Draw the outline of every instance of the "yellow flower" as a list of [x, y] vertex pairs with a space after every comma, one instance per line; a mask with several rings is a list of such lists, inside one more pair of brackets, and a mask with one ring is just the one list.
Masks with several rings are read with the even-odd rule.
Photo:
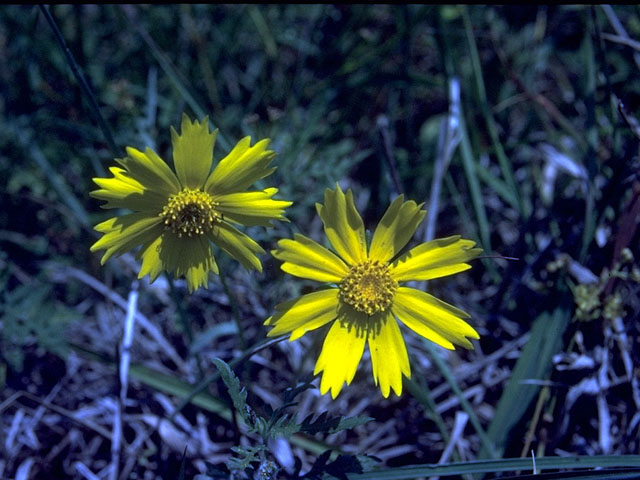
[[466, 337], [479, 338], [477, 332], [462, 319], [470, 317], [465, 312], [417, 289], [401, 286], [400, 282], [428, 280], [457, 273], [471, 268], [466, 262], [482, 253], [473, 241], [454, 236], [423, 243], [398, 257], [398, 253], [410, 240], [427, 212], [413, 201], [403, 202], [403, 195], [395, 199], [380, 221], [367, 248], [363, 222], [355, 206], [351, 189], [345, 195], [338, 185], [336, 190], [325, 190], [324, 204], [315, 204], [324, 226], [324, 231], [335, 253], [303, 235], [296, 235], [295, 240], [281, 239], [272, 255], [283, 261], [282, 270], [292, 275], [335, 285], [275, 306], [276, 314], [266, 320], [265, 324], [274, 326], [267, 336], [290, 333], [290, 341], [300, 338], [307, 332], [332, 322], [315, 367], [314, 374], [322, 373], [320, 390], [323, 395], [330, 389], [332, 398], [336, 398], [345, 383], [351, 383], [367, 342], [370, 351], [374, 381], [379, 386], [384, 397], [388, 397], [391, 388], [400, 396], [402, 389], [402, 374], [410, 378], [410, 364], [398, 321], [422, 336], [448, 349], [453, 349], [455, 344], [468, 348], [474, 348]]
[[269, 227], [271, 219], [284, 220], [283, 212], [292, 202], [271, 199], [279, 191], [275, 188], [247, 192], [246, 189], [258, 180], [270, 175], [276, 168], [268, 166], [276, 154], [267, 148], [269, 140], [265, 139], [250, 147], [251, 137], [241, 139], [228, 155], [220, 161], [212, 172], [213, 150], [217, 132], [210, 133], [207, 116], [200, 122], [191, 120], [183, 114], [180, 135], [171, 127], [175, 172], [149, 147], [143, 152], [127, 146], [127, 157], [116, 160], [122, 167], [110, 167], [113, 178], [93, 178], [100, 189], [91, 192], [91, 196], [108, 202], [102, 208], [124, 208], [134, 212], [118, 217], [114, 217], [95, 226], [96, 231], [105, 234], [91, 247], [91, 251], [107, 249], [100, 262], [104, 264], [109, 258], [141, 246], [137, 257], [142, 260], [138, 279], [148, 274], [152, 283], [162, 271], [172, 272], [176, 277], [185, 277], [190, 292], [208, 284], [209, 270], [218, 273], [211, 242], [217, 245], [248, 269], [263, 270], [257, 255], [265, 252], [255, 241], [235, 228], [232, 224]]

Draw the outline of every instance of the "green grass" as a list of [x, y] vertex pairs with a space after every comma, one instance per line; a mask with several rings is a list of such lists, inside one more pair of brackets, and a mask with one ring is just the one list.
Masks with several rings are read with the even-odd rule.
[[[81, 463], [95, 473], [111, 460], [108, 442], [92, 443], [92, 429], [78, 429], [84, 445], [96, 445], [89, 456], [74, 444], [51, 454], [67, 430], [64, 416], [43, 418], [32, 396], [66, 413], [91, 405], [101, 413], [90, 421], [109, 432], [118, 380], [112, 364], [121, 335], [122, 312], [113, 298], [125, 296], [138, 267], [129, 255], [101, 266], [89, 247], [98, 237], [92, 226], [111, 215], [87, 195], [127, 146], [155, 148], [164, 159], [171, 159], [169, 126], [177, 126], [182, 113], [208, 120], [219, 131], [214, 158], [219, 159], [242, 137], [271, 138], [278, 169], [269, 180], [293, 206], [286, 212], [290, 222], [247, 232], [267, 250], [295, 232], [322, 239], [314, 205], [335, 182], [352, 189], [367, 226], [374, 227], [396, 190], [387, 163], [390, 154], [396, 165], [400, 190], [418, 203], [429, 200], [440, 121], [448, 112], [448, 86], [454, 77], [461, 83], [460, 142], [444, 175], [436, 225], [436, 237], [460, 234], [479, 243], [487, 256], [462, 275], [428, 282], [428, 291], [472, 313], [470, 323], [482, 334], [474, 350], [441, 355], [438, 349], [406, 334], [413, 374], [401, 398], [381, 399], [364, 360], [354, 381], [334, 403], [313, 389], [302, 392], [291, 413], [345, 415], [353, 410], [376, 419], [347, 432], [292, 437], [289, 474], [295, 457], [307, 471], [326, 447], [335, 451], [324, 467], [351, 453], [369, 471], [348, 478], [401, 478], [531, 471], [531, 459], [515, 459], [528, 447], [535, 451], [539, 470], [603, 468], [610, 479], [638, 472], [615, 472], [614, 467], [638, 467], [637, 423], [632, 426], [638, 392], [624, 366], [637, 363], [638, 261], [638, 139], [618, 110], [621, 103], [634, 119], [640, 116], [640, 79], [631, 44], [640, 39], [640, 10], [635, 6], [562, 6], [216, 5], [134, 6], [56, 5], [48, 7], [7, 6], [0, 8], [0, 374], [3, 387], [0, 412], [6, 432], [0, 475], [11, 479], [28, 458], [35, 458], [37, 474], [55, 478], [72, 478], [68, 465]], [[265, 254], [263, 274], [249, 275], [221, 254], [218, 259], [225, 279], [213, 278], [209, 289], [188, 297], [181, 281], [140, 286], [140, 309], [156, 330], [136, 329], [124, 438], [138, 449], [124, 454], [121, 473], [195, 476], [210, 458], [220, 467], [236, 445], [255, 447], [261, 440], [239, 426], [211, 358], [228, 360], [263, 417], [280, 402], [282, 392], [307, 380], [323, 340], [317, 336], [294, 343], [265, 342], [263, 322], [277, 303], [309, 291], [310, 284], [284, 275], [276, 261]], [[148, 430], [143, 418], [151, 414], [171, 420], [173, 427], [188, 434], [205, 431], [220, 451], [193, 444], [196, 453], [183, 456], [160, 431]], [[576, 321], [572, 286], [584, 282], [580, 267], [602, 278], [589, 323]], [[451, 457], [456, 463], [434, 466], [449, 443], [455, 414], [461, 408], [470, 420]], [[583, 394], [574, 406], [566, 404], [585, 379], [598, 379], [601, 395]], [[20, 415], [27, 415], [40, 446], [20, 440]], [[263, 461], [285, 462], [287, 448], [269, 445]], [[523, 348], [492, 357], [503, 345], [529, 335]], [[561, 369], [575, 356], [592, 361], [591, 368]], [[392, 150], [386, 150], [377, 121], [385, 116]], [[81, 270], [102, 287], [90, 288], [66, 267]], [[565, 158], [584, 169], [588, 178], [578, 178], [564, 166]], [[616, 315], [623, 324], [626, 341], [611, 332]], [[547, 157], [545, 143], [566, 157]], [[621, 299], [617, 315], [610, 314], [614, 295]], [[591, 478], [593, 471], [580, 470], [576, 478]], [[468, 399], [464, 394], [474, 387], [482, 393]], [[633, 258], [622, 260], [625, 247]], [[443, 408], [453, 398], [457, 407]]]

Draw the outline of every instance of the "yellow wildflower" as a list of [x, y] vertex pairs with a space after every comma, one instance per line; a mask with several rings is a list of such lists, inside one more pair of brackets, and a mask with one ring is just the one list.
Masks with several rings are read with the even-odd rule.
[[371, 245], [367, 247], [363, 222], [355, 206], [351, 189], [345, 194], [338, 185], [335, 190], [325, 190], [324, 204], [315, 204], [324, 226], [324, 230], [335, 253], [303, 235], [296, 235], [295, 240], [281, 239], [272, 255], [283, 261], [282, 270], [292, 275], [334, 285], [276, 306], [276, 314], [266, 320], [265, 324], [274, 326], [267, 335], [273, 336], [290, 333], [290, 342], [310, 331], [332, 322], [315, 367], [314, 374], [322, 373], [320, 390], [323, 395], [330, 390], [334, 399], [345, 383], [351, 383], [367, 342], [371, 356], [373, 377], [385, 398], [392, 388], [399, 396], [402, 391], [402, 374], [410, 378], [410, 364], [398, 321], [422, 336], [448, 349], [453, 349], [455, 344], [468, 348], [474, 348], [466, 337], [479, 338], [477, 332], [463, 320], [469, 317], [465, 312], [417, 289], [402, 286], [401, 282], [428, 280], [457, 273], [471, 268], [466, 262], [481, 254], [473, 241], [454, 236], [423, 243], [399, 256], [399, 252], [410, 240], [427, 212], [413, 201], [403, 202], [403, 195], [395, 199], [382, 218], [373, 235]]
[[276, 168], [268, 166], [276, 153], [267, 149], [269, 139], [261, 140], [252, 147], [250, 136], [240, 140], [227, 156], [210, 173], [217, 130], [210, 133], [206, 116], [201, 122], [193, 121], [183, 114], [180, 135], [171, 127], [175, 172], [149, 147], [143, 152], [127, 146], [127, 157], [116, 160], [122, 167], [110, 167], [113, 178], [93, 178], [100, 189], [91, 192], [91, 196], [108, 202], [102, 208], [124, 208], [134, 212], [122, 216], [110, 218], [94, 227], [104, 235], [91, 247], [91, 251], [107, 249], [101, 260], [102, 265], [111, 257], [141, 246], [137, 256], [142, 262], [138, 278], [148, 275], [153, 282], [162, 271], [172, 272], [176, 277], [185, 277], [190, 292], [207, 285], [209, 272], [219, 273], [213, 253], [212, 242], [237, 260], [248, 269], [263, 270], [257, 255], [265, 252], [254, 240], [234, 227], [233, 224], [270, 227], [270, 220], [284, 220], [283, 211], [291, 202], [272, 199], [278, 190], [272, 187], [257, 191], [244, 191], [258, 180], [271, 174]]

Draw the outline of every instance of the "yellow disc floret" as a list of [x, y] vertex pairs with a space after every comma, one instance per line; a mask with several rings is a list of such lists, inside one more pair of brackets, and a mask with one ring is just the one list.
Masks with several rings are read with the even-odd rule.
[[194, 235], [201, 235], [211, 230], [216, 222], [220, 221], [222, 217], [221, 213], [216, 210], [217, 203], [210, 194], [199, 190], [193, 190], [185, 187], [181, 192], [170, 196], [168, 202], [164, 207], [160, 215], [163, 219], [166, 228], [172, 231], [180, 237], [186, 235], [190, 237]]
[[397, 282], [392, 278], [387, 265], [376, 260], [372, 261], [368, 260], [365, 262], [352, 266], [347, 276], [343, 278], [340, 284], [340, 296], [342, 301], [350, 305], [356, 310], [371, 316], [378, 312], [385, 311], [392, 303], [395, 292], [398, 286]]

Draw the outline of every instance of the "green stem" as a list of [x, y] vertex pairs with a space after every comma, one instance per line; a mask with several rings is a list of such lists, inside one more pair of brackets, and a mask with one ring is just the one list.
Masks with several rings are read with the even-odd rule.
[[[180, 322], [187, 337], [190, 350], [193, 343], [194, 338], [190, 323], [187, 317], [187, 313], [183, 302], [183, 298], [179, 296], [177, 289], [175, 287], [173, 278], [167, 275], [171, 295], [177, 310], [177, 314]], [[195, 358], [200, 377], [200, 378], [204, 378], [204, 370], [201, 363], [199, 353], [193, 353]]]
[[238, 333], [240, 340], [240, 346], [241, 350], [245, 350], [247, 346], [247, 343], [242, 324], [236, 299], [227, 283], [226, 277], [218, 264], [219, 276], [223, 289], [229, 300], [232, 311], [232, 314], [237, 327]]
[[[217, 380], [221, 376], [218, 370], [196, 385], [190, 393], [182, 398], [181, 402], [176, 408], [170, 417], [171, 420], [190, 403], [192, 403], [193, 399], [206, 390], [209, 385]], [[263, 340], [244, 352], [241, 356], [231, 360], [228, 364], [233, 369], [239, 363], [249, 358], [253, 355], [281, 341], [285, 340], [288, 336], [284, 335], [279, 337], [271, 338]]]

